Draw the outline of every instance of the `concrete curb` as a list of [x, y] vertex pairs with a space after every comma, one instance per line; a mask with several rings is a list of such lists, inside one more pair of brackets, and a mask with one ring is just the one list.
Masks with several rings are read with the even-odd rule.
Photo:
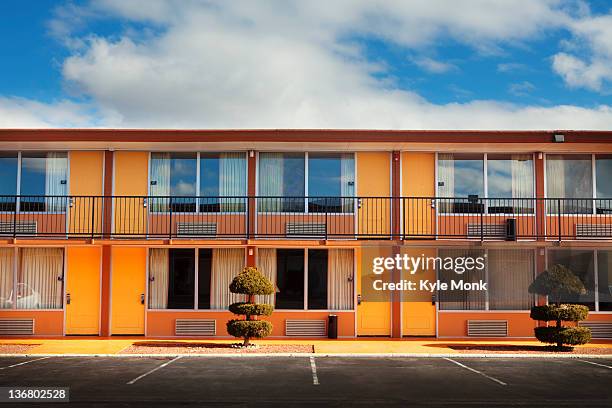
[[0, 357], [109, 357], [123, 358], [132, 357], [176, 357], [180, 356], [187, 357], [236, 358], [286, 357], [307, 358], [311, 357], [324, 358], [328, 357], [373, 358], [501, 358], [524, 359], [535, 358], [558, 359], [582, 359], [586, 358], [597, 359], [612, 359], [612, 355], [598, 354], [484, 354], [459, 354], [455, 353], [435, 354], [413, 353], [246, 353], [242, 354], [220, 353], [192, 354], [80, 354], [76, 353], [54, 354], [12, 354], [6, 353], [0, 355]]

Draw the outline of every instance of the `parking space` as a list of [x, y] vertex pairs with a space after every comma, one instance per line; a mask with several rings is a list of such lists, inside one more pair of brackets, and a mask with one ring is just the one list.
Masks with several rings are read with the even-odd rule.
[[[17, 365], [35, 358], [0, 358], [0, 367], [10, 367], [0, 370], [0, 386], [70, 386], [71, 405], [84, 406], [225, 406], [229, 405], [286, 406], [350, 405], [357, 406], [380, 404], [387, 406], [550, 406], [608, 406], [612, 396], [611, 382], [612, 378], [612, 359], [590, 359], [476, 358], [445, 358], [281, 357], [206, 357], [186, 356], [178, 359], [167, 357], [114, 357], [110, 358], [54, 357]], [[39, 406], [52, 406], [47, 402]]]

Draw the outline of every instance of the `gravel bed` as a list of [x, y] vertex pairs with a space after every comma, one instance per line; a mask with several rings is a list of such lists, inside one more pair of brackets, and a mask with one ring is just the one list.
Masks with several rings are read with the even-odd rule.
[[137, 342], [121, 351], [121, 354], [199, 354], [222, 353], [234, 354], [255, 353], [314, 353], [314, 345], [279, 344], [271, 345], [261, 345], [245, 349], [233, 347], [232, 344], [214, 343], [190, 343], [168, 342]]
[[448, 345], [449, 348], [456, 352], [468, 354], [480, 353], [495, 354], [529, 354], [544, 353], [553, 355], [554, 354], [588, 354], [599, 355], [603, 354], [608, 355], [612, 355], [612, 348], [600, 347], [576, 347], [571, 350], [557, 351], [553, 348], [548, 346], [532, 346], [510, 345]]
[[40, 344], [0, 344], [0, 354], [23, 354], [27, 353], [31, 350]]

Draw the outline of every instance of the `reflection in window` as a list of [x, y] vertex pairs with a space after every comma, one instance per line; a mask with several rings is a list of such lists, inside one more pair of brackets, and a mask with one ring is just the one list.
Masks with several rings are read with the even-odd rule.
[[15, 196], [17, 193], [17, 178], [18, 156], [17, 152], [0, 152], [0, 211], [15, 211], [15, 198], [10, 196]]
[[[553, 214], [560, 213], [573, 214], [592, 213], [592, 199], [593, 195], [592, 174], [592, 164], [591, 155], [546, 155], [546, 179], [548, 203], [548, 212]], [[558, 201], [554, 199], [566, 199]]]
[[598, 214], [612, 214], [612, 155], [598, 155], [596, 158], [596, 197], [600, 200], [596, 200], [596, 209]]
[[308, 160], [308, 178], [309, 212], [332, 212], [336, 213], [347, 212], [353, 212], [353, 207], [354, 199], [348, 197], [354, 197], [354, 154], [320, 153], [310, 153]]
[[196, 200], [197, 154], [193, 153], [151, 153], [151, 178], [150, 182], [151, 186], [150, 191], [152, 198], [151, 207], [152, 211], [161, 212], [168, 212], [171, 206], [172, 212], [195, 212], [196, 208]]
[[277, 249], [276, 253], [277, 271], [277, 280], [276, 282], [278, 290], [276, 294], [276, 309], [304, 309], [304, 249]]
[[438, 183], [439, 195], [442, 199], [440, 205], [440, 211], [444, 213], [479, 213], [483, 211], [485, 205], [478, 199], [484, 197], [484, 156], [481, 154], [452, 154], [442, 153], [438, 155], [439, 177]]
[[308, 309], [327, 309], [328, 293], [328, 250], [320, 250], [310, 249], [308, 252]]
[[304, 212], [305, 178], [305, 157], [304, 153], [275, 153], [263, 152], [259, 154], [259, 195], [263, 197], [258, 200], [258, 207], [260, 211], [267, 212]]
[[20, 210], [26, 212], [61, 212], [65, 211], [67, 204], [67, 156], [66, 152], [31, 153], [22, 153], [21, 168], [20, 193]]
[[577, 276], [583, 283], [587, 291], [584, 295], [567, 296], [561, 300], [567, 303], [576, 303], [586, 305], [592, 310], [594, 310], [595, 298], [594, 292], [595, 288], [594, 265], [594, 252], [586, 250], [550, 250], [548, 253], [547, 265], [549, 268], [555, 264], [559, 264], [565, 266]]
[[533, 197], [534, 197], [533, 162], [531, 155], [527, 154], [489, 154], [487, 157], [487, 196], [491, 199], [487, 201], [488, 213], [501, 213], [505, 214], [526, 213], [532, 213], [534, 208]]

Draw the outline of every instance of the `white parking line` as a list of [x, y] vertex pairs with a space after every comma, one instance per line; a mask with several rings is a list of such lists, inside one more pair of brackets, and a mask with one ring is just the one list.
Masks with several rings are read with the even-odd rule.
[[505, 386], [508, 384], [498, 379], [488, 375], [475, 369], [474, 369], [463, 364], [450, 358], [443, 358], [446, 360], [454, 363], [457, 365], [470, 371], [478, 374], [484, 376], [484, 377], [501, 385]]
[[160, 369], [165, 367], [169, 365], [175, 361], [183, 357], [184, 356], [178, 356], [171, 360], [158, 366], [126, 383], [127, 385], [131, 385], [135, 383], [141, 379], [159, 370]]
[[0, 367], [0, 370], [2, 370], [19, 366], [24, 365], [29, 363], [46, 359], [50, 358], [50, 356], [48, 356], [46, 357], [38, 358], [36, 359], [23, 362], [7, 366], [3, 367]]
[[589, 361], [580, 359], [577, 361], [579, 361], [590, 364], [606, 368], [611, 369], [612, 369], [612, 366], [610, 366], [602, 364]]
[[317, 370], [315, 360], [315, 358], [311, 356], [310, 359], [310, 364], [312, 373], [312, 377], [313, 385], [319, 385], [319, 382], [317, 374]]

